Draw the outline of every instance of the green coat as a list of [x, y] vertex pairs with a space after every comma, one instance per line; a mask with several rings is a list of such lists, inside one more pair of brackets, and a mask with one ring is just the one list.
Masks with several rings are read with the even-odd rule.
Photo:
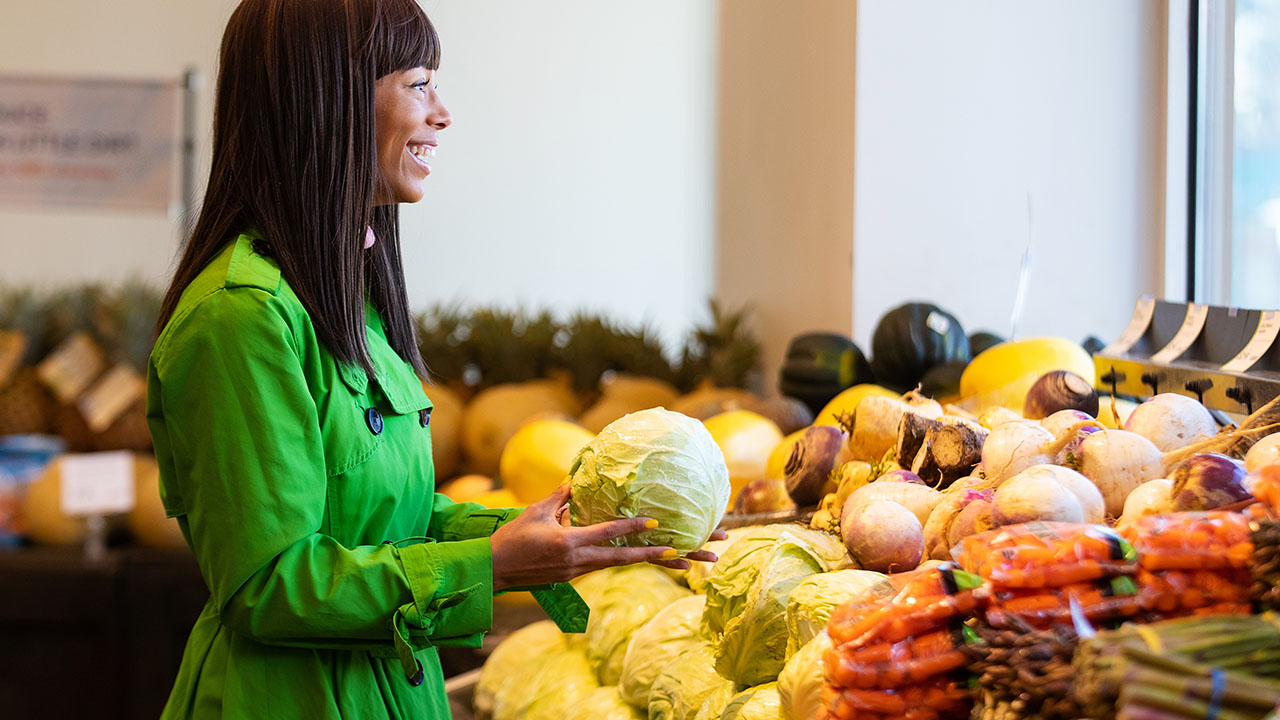
[[340, 365], [318, 340], [308, 315], [274, 263], [254, 253], [251, 236], [242, 235], [205, 268], [186, 290], [153, 350], [148, 371], [148, 418], [161, 471], [161, 494], [168, 515], [177, 518], [212, 595], [192, 630], [164, 718], [445, 718], [449, 716], [436, 646], [478, 646], [492, 619], [492, 566], [489, 535], [518, 512], [454, 503], [435, 493], [429, 426], [430, 403], [414, 370], [391, 350], [376, 312], [367, 312], [368, 347], [377, 370], [374, 381], [353, 367]]

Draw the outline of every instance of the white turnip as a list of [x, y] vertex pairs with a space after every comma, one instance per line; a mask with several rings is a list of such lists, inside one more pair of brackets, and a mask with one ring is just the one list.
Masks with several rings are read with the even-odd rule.
[[887, 500], [874, 500], [853, 509], [841, 523], [841, 533], [846, 547], [862, 569], [880, 572], [902, 572], [916, 568], [922, 559], [924, 548], [924, 540], [922, 527], [915, 514], [901, 505]]
[[991, 430], [1007, 422], [1025, 419], [1019, 413], [1001, 406], [992, 406], [981, 412], [978, 419], [979, 424]]
[[1074, 495], [1080, 506], [1086, 523], [1099, 524], [1105, 521], [1105, 502], [1101, 493], [1093, 482], [1080, 473], [1068, 468], [1056, 465], [1036, 465], [1024, 471], [1014, 478], [1031, 477], [1046, 478], [1058, 483]]
[[948, 488], [930, 514], [924, 526], [927, 557], [942, 560], [950, 559], [950, 544], [949, 538], [957, 517], [970, 503], [977, 502], [989, 503], [994, 494], [993, 490], [984, 488], [989, 484], [983, 477], [971, 476], [957, 481]]
[[1084, 422], [1095, 420], [1096, 418], [1080, 410], [1072, 409], [1065, 409], [1054, 413], [1040, 420], [1040, 424], [1056, 437], [1060, 436], [1066, 429]]
[[1074, 523], [1081, 523], [1085, 521], [1084, 511], [1073, 493], [1061, 484], [1047, 476], [1034, 474], [1018, 474], [1007, 480], [997, 488], [994, 497], [992, 519], [996, 527], [1034, 521], [1056, 521]]
[[1130, 415], [1124, 424], [1124, 430], [1144, 436], [1163, 452], [1169, 452], [1189, 445], [1198, 440], [1215, 435], [1219, 427], [1207, 409], [1195, 399], [1174, 393], [1161, 393], [1139, 405]]
[[988, 531], [994, 528], [993, 511], [994, 507], [992, 502], [986, 499], [976, 498], [966, 504], [962, 510], [953, 518], [947, 533], [947, 541], [948, 549], [957, 545], [966, 537]]
[[1079, 472], [1093, 482], [1103, 496], [1106, 512], [1116, 517], [1122, 513], [1125, 500], [1132, 491], [1144, 482], [1162, 477], [1165, 473], [1164, 457], [1156, 446], [1143, 436], [1123, 430], [1102, 430], [1089, 435], [1081, 444], [1076, 454], [1079, 464]]
[[1244, 458], [1246, 470], [1251, 473], [1259, 472], [1263, 466], [1280, 463], [1280, 433], [1275, 433], [1258, 440], [1249, 450]]
[[982, 447], [982, 465], [987, 478], [995, 482], [1003, 481], [1034, 465], [1053, 464], [1064, 447], [1075, 437], [1076, 431], [1094, 421], [1086, 421], [1067, 428], [1057, 437], [1038, 422], [1027, 420], [1004, 422], [991, 431]]
[[842, 509], [842, 520], [853, 510], [859, 506], [878, 500], [887, 500], [904, 506], [916, 516], [922, 526], [926, 523], [933, 509], [942, 500], [942, 493], [925, 485], [908, 482], [887, 482], [883, 480], [877, 480], [854, 491], [847, 499]]
[[1132, 526], [1139, 519], [1147, 515], [1168, 513], [1172, 510], [1171, 503], [1171, 496], [1173, 484], [1169, 479], [1159, 478], [1144, 483], [1136, 488], [1129, 494], [1124, 503], [1123, 511], [1116, 525], [1117, 529]]

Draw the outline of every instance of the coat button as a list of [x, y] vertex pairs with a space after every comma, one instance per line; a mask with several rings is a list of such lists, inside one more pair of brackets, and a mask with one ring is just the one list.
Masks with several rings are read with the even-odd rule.
[[420, 419], [420, 423], [422, 427], [429, 427], [430, 423], [431, 414], [432, 410], [430, 408], [426, 408], [419, 411]]
[[367, 409], [365, 416], [368, 427], [374, 435], [379, 435], [383, 430], [384, 425], [382, 416], [377, 409], [372, 407]]
[[414, 659], [417, 666], [416, 672], [413, 675], [406, 677], [410, 685], [416, 687], [422, 685], [425, 679], [424, 669], [420, 661]]

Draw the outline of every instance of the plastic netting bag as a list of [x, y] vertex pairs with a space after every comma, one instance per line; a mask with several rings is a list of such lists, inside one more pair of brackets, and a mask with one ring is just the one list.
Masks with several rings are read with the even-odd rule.
[[964, 538], [951, 552], [961, 567], [999, 586], [1021, 588], [1057, 587], [1137, 572], [1136, 554], [1131, 544], [1113, 530], [1101, 525], [1052, 522], [1031, 522], [1008, 526]]
[[955, 617], [968, 613], [976, 606], [973, 590], [981, 586], [981, 578], [960, 569], [953, 563], [944, 563], [932, 568], [888, 576], [883, 583], [878, 583], [836, 608], [831, 615], [827, 630], [834, 645], [853, 649], [874, 643], [893, 642], [942, 629]]
[[1144, 516], [1128, 529], [1126, 534], [1137, 552], [1140, 566], [1149, 571], [1236, 568], [1248, 568], [1254, 544], [1250, 541], [1251, 519], [1242, 513], [1223, 511], [1203, 511]]
[[1073, 622], [1071, 604], [1073, 598], [1086, 618], [1097, 623], [1133, 617], [1141, 611], [1139, 588], [1130, 576], [1120, 576], [1115, 578], [1052, 588], [1024, 589], [1003, 589], [990, 587], [982, 595], [985, 617], [989, 625], [1001, 629], [1023, 629], [1027, 626], [1042, 630], [1057, 626], [1070, 626]]
[[875, 720], [893, 718], [916, 720], [936, 720], [940, 718], [965, 717], [970, 704], [969, 690], [954, 680], [940, 678], [906, 688], [891, 690], [872, 690], [849, 688], [839, 689], [828, 685], [823, 692], [824, 709], [818, 717], [828, 720]]

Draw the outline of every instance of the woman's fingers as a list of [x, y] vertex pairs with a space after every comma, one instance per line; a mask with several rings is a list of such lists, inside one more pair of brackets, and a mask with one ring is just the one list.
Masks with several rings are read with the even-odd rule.
[[690, 560], [695, 561], [710, 562], [714, 563], [718, 560], [718, 556], [713, 552], [705, 550], [699, 550], [690, 553], [685, 556]]
[[565, 482], [549, 495], [528, 506], [524, 512], [553, 519], [558, 519], [560, 509], [566, 505], [570, 494], [570, 484]]
[[686, 570], [690, 568], [690, 563], [684, 559], [678, 558], [673, 560], [660, 560], [650, 561], [651, 564], [676, 570]]
[[709, 538], [709, 540], [714, 541], [720, 541], [728, 539], [728, 536], [726, 531], [722, 529], [715, 529]]
[[657, 527], [657, 522], [644, 517], [622, 519], [571, 529], [576, 543], [586, 545], [594, 545], [626, 535], [639, 532]]
[[587, 546], [578, 549], [581, 564], [600, 567], [632, 564], [642, 562], [667, 561], [677, 560], [676, 552], [672, 548], [657, 546], [633, 547], [614, 547]]

